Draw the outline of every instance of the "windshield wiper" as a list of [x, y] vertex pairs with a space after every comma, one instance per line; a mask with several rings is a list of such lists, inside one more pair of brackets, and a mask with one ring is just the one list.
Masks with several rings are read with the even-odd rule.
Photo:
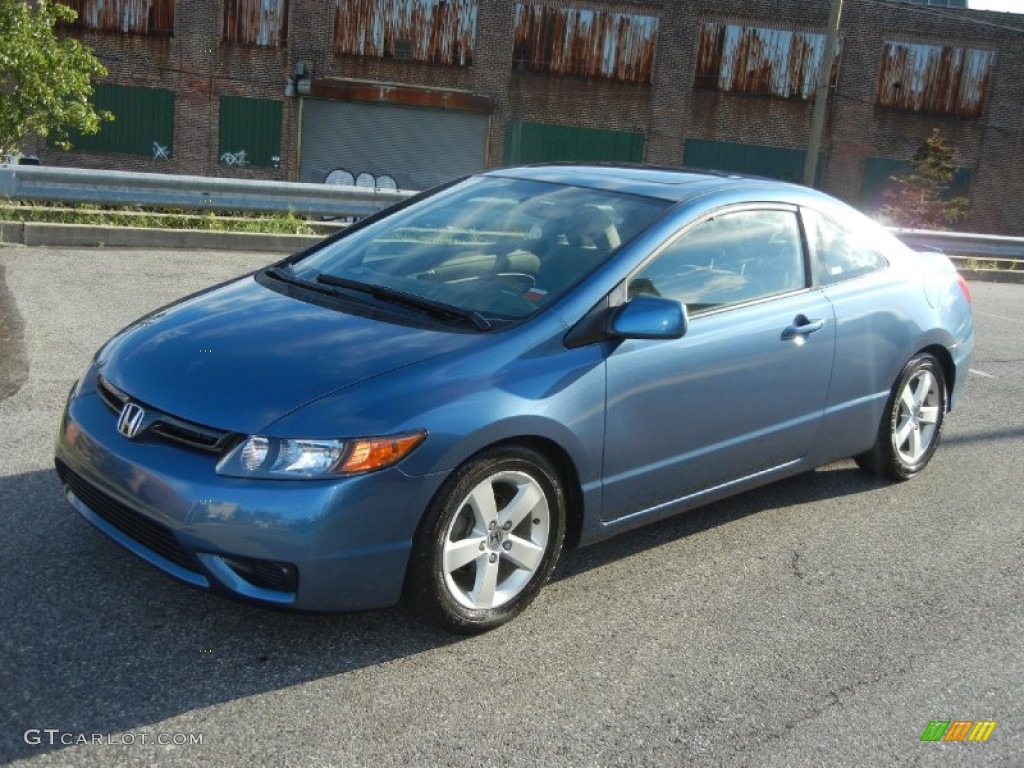
[[316, 281], [327, 285], [345, 288], [369, 294], [383, 300], [406, 305], [425, 312], [444, 320], [460, 319], [469, 321], [478, 331], [488, 331], [493, 329], [492, 323], [480, 313], [474, 310], [466, 309], [429, 299], [397, 289], [356, 281], [323, 273], [316, 276]]
[[271, 266], [264, 269], [263, 273], [275, 279], [334, 297], [338, 296], [337, 292], [330, 290], [324, 286], [308, 281], [286, 271], [282, 267], [276, 266]]

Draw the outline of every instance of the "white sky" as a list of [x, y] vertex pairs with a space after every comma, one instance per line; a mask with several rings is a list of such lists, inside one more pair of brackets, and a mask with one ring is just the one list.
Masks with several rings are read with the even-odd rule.
[[1024, 14], [1024, 0], [968, 0], [968, 5], [971, 9], [1007, 12]]

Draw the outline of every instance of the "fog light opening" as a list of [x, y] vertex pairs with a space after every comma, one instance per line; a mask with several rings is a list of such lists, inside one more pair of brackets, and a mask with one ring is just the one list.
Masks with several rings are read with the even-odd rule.
[[277, 591], [293, 593], [297, 591], [298, 574], [295, 566], [287, 563], [246, 558], [222, 556], [222, 561], [227, 565], [240, 577], [255, 587]]

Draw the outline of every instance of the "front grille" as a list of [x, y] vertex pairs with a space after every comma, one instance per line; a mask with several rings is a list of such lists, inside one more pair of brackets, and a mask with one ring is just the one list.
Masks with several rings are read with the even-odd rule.
[[222, 453], [235, 436], [231, 433], [184, 420], [158, 410], [133, 399], [127, 394], [112, 385], [100, 376], [97, 385], [97, 390], [101, 398], [115, 413], [119, 413], [128, 401], [138, 402], [154, 419], [144, 433], [150, 433], [160, 438], [172, 441], [194, 449], [215, 453]]
[[124, 405], [128, 399], [126, 395], [115, 388], [100, 376], [97, 382], [97, 390], [100, 396], [109, 407], [116, 412], [120, 412]]
[[150, 427], [151, 431], [164, 438], [194, 448], [211, 452], [220, 453], [231, 436], [228, 432], [199, 426], [164, 414]]
[[148, 518], [104, 493], [69, 468], [63, 462], [57, 461], [56, 468], [63, 483], [85, 504], [100, 517], [137, 542], [173, 563], [193, 572], [200, 572], [193, 557], [184, 549], [167, 527]]

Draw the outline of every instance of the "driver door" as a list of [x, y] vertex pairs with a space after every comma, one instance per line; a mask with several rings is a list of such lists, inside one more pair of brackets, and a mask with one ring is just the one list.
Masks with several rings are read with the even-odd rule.
[[676, 340], [624, 340], [607, 357], [607, 412], [604, 469], [603, 520], [610, 521], [683, 504], [719, 487], [797, 463], [813, 445], [826, 403], [835, 346], [835, 324], [831, 304], [820, 291], [811, 288], [797, 210], [778, 206], [740, 209], [713, 214], [687, 229], [630, 279], [628, 296], [647, 293], [678, 299], [686, 304], [691, 319], [686, 335]]

